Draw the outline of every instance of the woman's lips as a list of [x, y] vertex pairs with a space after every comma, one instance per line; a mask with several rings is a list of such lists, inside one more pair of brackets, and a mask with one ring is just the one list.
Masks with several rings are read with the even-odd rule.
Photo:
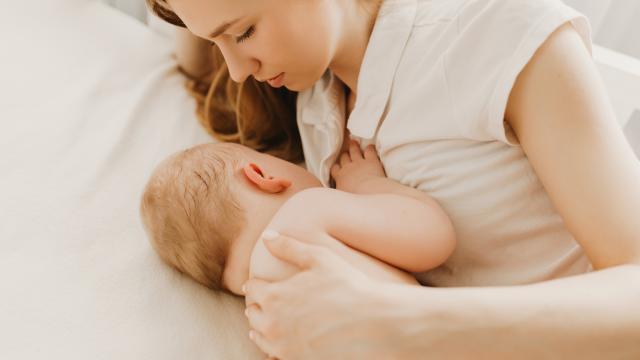
[[284, 73], [285, 72], [281, 73], [277, 76], [271, 79], [267, 80], [270, 86], [275, 87], [273, 88], [278, 88], [282, 86], [284, 81]]

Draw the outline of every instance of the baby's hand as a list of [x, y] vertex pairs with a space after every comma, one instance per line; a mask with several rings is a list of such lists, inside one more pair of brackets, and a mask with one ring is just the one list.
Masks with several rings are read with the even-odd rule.
[[358, 142], [352, 140], [349, 147], [349, 150], [342, 153], [339, 160], [331, 168], [331, 175], [335, 182], [337, 189], [348, 192], [357, 193], [361, 190], [364, 184], [373, 179], [384, 178], [386, 177], [384, 169], [380, 161], [374, 146], [370, 145], [366, 147], [363, 155]]

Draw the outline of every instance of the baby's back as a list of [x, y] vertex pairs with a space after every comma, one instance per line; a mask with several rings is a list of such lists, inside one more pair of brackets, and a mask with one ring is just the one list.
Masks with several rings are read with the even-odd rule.
[[[327, 248], [372, 278], [378, 280], [414, 284], [418, 283], [411, 274], [394, 267], [376, 258], [348, 246], [344, 242], [349, 239], [339, 239], [331, 235], [327, 229], [333, 228], [331, 222], [336, 216], [330, 216], [334, 210], [344, 206], [349, 197], [338, 196], [339, 190], [324, 188], [315, 188], [302, 191], [295, 195], [282, 206], [268, 225], [268, 229], [310, 244]], [[291, 276], [299, 271], [295, 267], [276, 258], [267, 250], [262, 239], [258, 239], [251, 255], [250, 266], [250, 276], [272, 281], [280, 280]]]

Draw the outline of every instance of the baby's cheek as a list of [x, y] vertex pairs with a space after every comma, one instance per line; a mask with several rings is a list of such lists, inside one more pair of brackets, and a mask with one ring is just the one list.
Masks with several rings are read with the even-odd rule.
[[256, 243], [251, 255], [249, 273], [249, 277], [251, 278], [255, 277], [269, 281], [278, 281], [283, 280], [295, 274], [299, 271], [296, 267], [280, 260], [272, 255], [265, 246], [261, 238]]

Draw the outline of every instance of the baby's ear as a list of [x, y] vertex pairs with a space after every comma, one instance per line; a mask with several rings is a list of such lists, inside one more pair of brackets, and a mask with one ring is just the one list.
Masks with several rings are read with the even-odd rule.
[[261, 167], [254, 163], [250, 163], [243, 168], [243, 172], [246, 178], [259, 189], [265, 192], [273, 194], [280, 193], [282, 192], [291, 186], [291, 181], [283, 178], [277, 178], [266, 174]]

